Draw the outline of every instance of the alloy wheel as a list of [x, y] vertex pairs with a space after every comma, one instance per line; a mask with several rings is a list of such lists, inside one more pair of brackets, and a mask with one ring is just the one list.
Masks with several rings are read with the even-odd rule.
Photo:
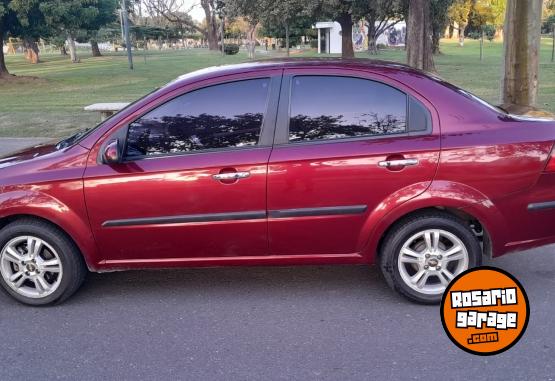
[[398, 270], [405, 284], [417, 292], [429, 295], [435, 295], [442, 294], [452, 279], [467, 269], [469, 265], [469, 256], [468, 251], [463, 242], [455, 235], [445, 230], [439, 229], [427, 229], [415, 234], [405, 241], [398, 256]]
[[53, 293], [59, 288], [63, 275], [63, 267], [60, 257], [54, 248], [42, 239], [34, 236], [19, 236], [10, 240], [2, 249], [0, 253], [0, 272], [3, 279], [8, 286], [19, 294], [26, 297], [35, 299], [47, 297]]

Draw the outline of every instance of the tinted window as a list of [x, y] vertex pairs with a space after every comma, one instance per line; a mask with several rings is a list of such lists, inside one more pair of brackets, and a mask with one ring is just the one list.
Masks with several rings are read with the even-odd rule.
[[402, 133], [406, 132], [407, 97], [405, 93], [384, 84], [368, 80], [347, 77], [319, 76], [298, 76], [293, 79], [291, 99], [289, 134], [289, 140], [293, 142], [326, 139], [332, 139]]
[[157, 108], [130, 124], [129, 128], [126, 152], [126, 156], [149, 156], [163, 154], [180, 153], [203, 150], [257, 145], [266, 106], [270, 79], [255, 79], [212, 86], [191, 92], [174, 99]]
[[409, 97], [409, 130], [412, 132], [420, 132], [427, 131], [431, 129], [431, 117], [430, 113], [426, 107], [417, 100], [412, 97]]

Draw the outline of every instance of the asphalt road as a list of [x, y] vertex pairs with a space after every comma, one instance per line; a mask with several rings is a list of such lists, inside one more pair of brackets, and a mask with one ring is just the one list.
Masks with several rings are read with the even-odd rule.
[[519, 279], [527, 291], [531, 306], [531, 318], [527, 331], [519, 343], [507, 352], [493, 357], [480, 357], [465, 353], [452, 344], [442, 330], [438, 306], [423, 306], [410, 303], [399, 297], [386, 286], [377, 268], [362, 266], [258, 267], [244, 268], [197, 269], [99, 274], [91, 274], [82, 290], [63, 305], [45, 308], [31, 308], [20, 305], [0, 292], [0, 380], [52, 379], [87, 380], [160, 380], [164, 379], [201, 380], [363, 380], [384, 379], [467, 380], [472, 379], [527, 380], [550, 380], [555, 378], [555, 246], [509, 255], [487, 263], [507, 270]]
[[0, 156], [22, 148], [28, 146], [30, 146], [41, 143], [48, 140], [47, 138], [0, 138]]

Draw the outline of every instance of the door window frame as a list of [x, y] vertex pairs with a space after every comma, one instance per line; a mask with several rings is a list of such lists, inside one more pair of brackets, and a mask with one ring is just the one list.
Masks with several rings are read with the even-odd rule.
[[[424, 136], [433, 134], [434, 127], [437, 123], [434, 117], [435, 109], [433, 109], [405, 87], [398, 85], [388, 78], [383, 76], [368, 72], [363, 72], [356, 70], [342, 70], [334, 69], [313, 71], [300, 69], [287, 71], [283, 74], [280, 99], [278, 108], [276, 128], [274, 140], [274, 146], [281, 146], [288, 145], [293, 146], [337, 143], [366, 140], [377, 140], [407, 137]], [[327, 139], [319, 139], [293, 142], [289, 140], [289, 126], [291, 118], [291, 103], [293, 87], [293, 80], [297, 77], [307, 77], [305, 76], [328, 77], [342, 77], [351, 78], [375, 82], [392, 88], [406, 95], [407, 99], [406, 106], [406, 132], [377, 135], [366, 135], [354, 137]], [[410, 131], [410, 103], [411, 98], [419, 103], [427, 110], [429, 115], [427, 129], [419, 131]]]
[[106, 145], [116, 139], [121, 143], [120, 149], [123, 155], [126, 150], [129, 130], [129, 126], [152, 111], [178, 98], [190, 93], [215, 86], [245, 81], [260, 79], [269, 79], [269, 83], [268, 94], [262, 122], [260, 127], [261, 129], [257, 144], [251, 146], [216, 148], [185, 152], [166, 153], [153, 155], [134, 156], [131, 158], [123, 157], [122, 164], [131, 163], [146, 160], [152, 160], [182, 156], [207, 154], [221, 152], [243, 150], [250, 150], [272, 147], [275, 131], [278, 105], [283, 75], [283, 69], [276, 72], [271, 73], [265, 72], [260, 73], [254, 72], [253, 75], [231, 76], [226, 76], [218, 78], [212, 78], [206, 81], [202, 81], [192, 86], [187, 85], [170, 96], [162, 96], [160, 101], [151, 103], [144, 108], [140, 113], [131, 120], [126, 122], [115, 129], [101, 145], [98, 154], [97, 162], [102, 164], [102, 153]]

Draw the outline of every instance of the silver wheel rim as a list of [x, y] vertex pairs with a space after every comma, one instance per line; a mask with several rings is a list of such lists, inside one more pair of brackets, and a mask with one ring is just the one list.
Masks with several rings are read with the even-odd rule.
[[19, 236], [9, 241], [2, 249], [0, 256], [0, 272], [3, 279], [9, 287], [20, 295], [25, 297], [37, 299], [47, 297], [56, 291], [60, 285], [63, 275], [62, 263], [58, 254], [48, 243], [38, 237], [30, 236]]
[[466, 247], [460, 239], [452, 233], [439, 229], [427, 229], [411, 236], [401, 248], [398, 259], [398, 268], [401, 276], [406, 285], [417, 292], [429, 295], [438, 295], [443, 293], [453, 278], [468, 268], [469, 264], [469, 255]]

